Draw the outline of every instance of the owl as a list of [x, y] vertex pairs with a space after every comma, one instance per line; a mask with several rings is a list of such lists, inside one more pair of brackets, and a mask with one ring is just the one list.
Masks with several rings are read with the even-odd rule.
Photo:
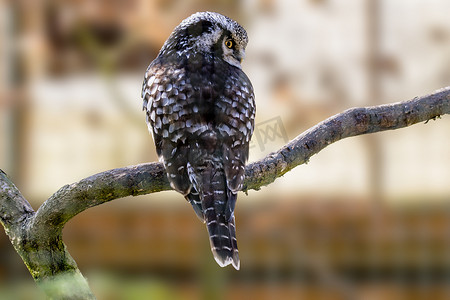
[[143, 109], [146, 114], [146, 121], [155, 143], [157, 153], [164, 166], [171, 187], [183, 195], [192, 206], [198, 217], [207, 225], [212, 253], [217, 263], [222, 267], [232, 264], [238, 271], [240, 264], [237, 242], [234, 211], [238, 192], [243, 186], [245, 165], [249, 154], [249, 144], [254, 128], [255, 107], [253, 87], [241, 66], [248, 40], [247, 33], [238, 23], [223, 15], [211, 12], [200, 12], [192, 15], [181, 22], [174, 30], [162, 47], [158, 55], [147, 68], [142, 89]]

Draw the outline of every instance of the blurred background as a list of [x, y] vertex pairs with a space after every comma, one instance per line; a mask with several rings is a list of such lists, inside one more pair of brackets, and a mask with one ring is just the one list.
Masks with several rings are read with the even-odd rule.
[[[350, 107], [376, 105], [404, 100], [427, 94], [450, 84], [450, 2], [446, 0], [280, 0], [183, 0], [58, 0], [0, 0], [0, 168], [8, 174], [35, 209], [60, 187], [105, 170], [157, 160], [152, 139], [147, 130], [140, 96], [143, 74], [174, 27], [183, 19], [197, 11], [216, 11], [235, 19], [246, 28], [250, 39], [243, 68], [254, 85], [257, 105], [256, 129], [251, 148], [250, 161], [258, 160], [317, 123]], [[64, 241], [99, 299], [450, 299], [450, 117], [444, 116], [438, 120], [415, 125], [410, 128], [347, 139], [331, 145], [269, 186], [239, 196], [236, 211], [241, 271], [218, 267], [210, 252], [206, 229], [182, 196], [173, 191], [117, 200], [85, 211], [69, 222], [64, 230]], [[2, 229], [0, 235], [0, 299], [38, 299], [41, 294]]]

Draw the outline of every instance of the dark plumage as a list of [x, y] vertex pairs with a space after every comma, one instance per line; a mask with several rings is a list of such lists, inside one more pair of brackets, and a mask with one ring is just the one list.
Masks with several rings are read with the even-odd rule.
[[208, 12], [194, 14], [180, 23], [166, 41], [157, 57], [149, 66], [146, 72], [142, 90], [143, 108], [146, 113], [146, 120], [155, 142], [157, 153], [164, 165], [171, 186], [190, 202], [199, 218], [207, 224], [213, 255], [220, 266], [225, 266], [231, 263], [238, 270], [240, 265], [235, 232], [234, 208], [238, 191], [242, 189], [245, 164], [248, 158], [249, 143], [254, 127], [255, 106], [253, 89], [251, 83], [241, 68], [241, 63], [248, 40], [246, 32], [238, 23], [220, 14]]

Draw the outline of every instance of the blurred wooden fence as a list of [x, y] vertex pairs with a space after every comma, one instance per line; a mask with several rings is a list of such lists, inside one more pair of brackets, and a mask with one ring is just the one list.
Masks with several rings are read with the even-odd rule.
[[[227, 274], [232, 272], [233, 290], [238, 298], [239, 287], [245, 282], [254, 287], [252, 295], [265, 290], [268, 281], [273, 282], [280, 292], [307, 291], [300, 287], [306, 282], [317, 283], [315, 266], [322, 266], [330, 276], [348, 283], [356, 289], [365, 288], [377, 293], [390, 291], [398, 283], [408, 292], [426, 284], [429, 293], [433, 292], [434, 298], [416, 298], [421, 299], [445, 299], [450, 293], [450, 288], [447, 284], [450, 277], [450, 207], [446, 204], [388, 207], [373, 207], [363, 200], [353, 201], [330, 201], [318, 199], [312, 199], [307, 201], [265, 201], [254, 207], [249, 203], [239, 203], [237, 211], [237, 232], [242, 264], [240, 272], [224, 269]], [[64, 232], [64, 239], [70, 251], [84, 273], [94, 269], [106, 271], [110, 270], [127, 274], [141, 274], [146, 273], [168, 276], [174, 280], [182, 282], [200, 272], [205, 265], [213, 262], [204, 225], [197, 219], [188, 204], [171, 206], [135, 205], [126, 208], [123, 201], [119, 204], [94, 208], [78, 216], [67, 225]], [[6, 263], [9, 255], [15, 255], [5, 235], [0, 234], [0, 253], [3, 261], [0, 265], [0, 279], [5, 279], [19, 267]], [[323, 285], [319, 291], [326, 292]], [[379, 288], [372, 288], [375, 282]]]

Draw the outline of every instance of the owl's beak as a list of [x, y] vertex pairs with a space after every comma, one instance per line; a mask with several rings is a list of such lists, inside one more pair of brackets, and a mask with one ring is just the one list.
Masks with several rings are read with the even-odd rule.
[[239, 62], [242, 63], [245, 58], [245, 52], [241, 50], [238, 54], [237, 57], [236, 57]]

